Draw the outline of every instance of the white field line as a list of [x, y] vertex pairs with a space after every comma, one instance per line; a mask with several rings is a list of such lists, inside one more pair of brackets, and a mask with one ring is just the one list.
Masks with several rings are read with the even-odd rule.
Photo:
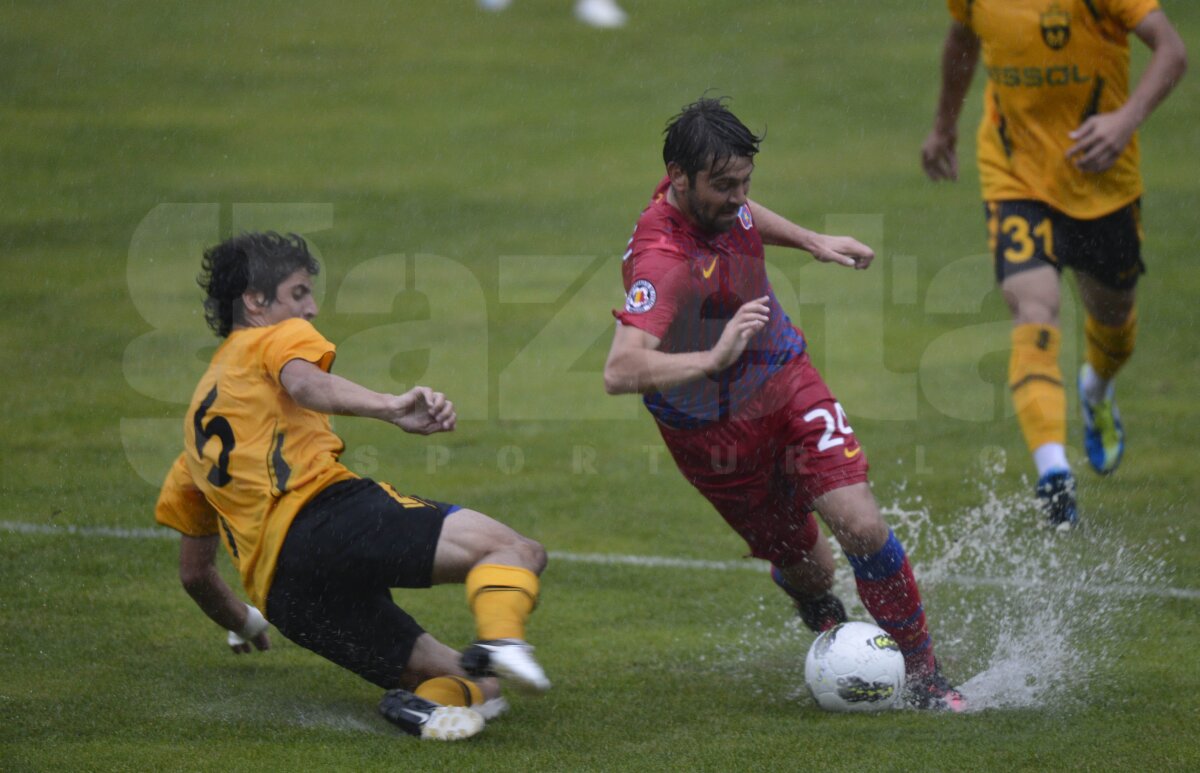
[[[766, 562], [750, 559], [739, 561], [719, 561], [688, 559], [657, 556], [549, 551], [550, 558], [559, 561], [603, 565], [714, 571], [749, 571], [765, 573], [769, 568]], [[0, 520], [0, 530], [13, 533], [130, 539], [175, 539], [178, 533], [166, 528], [126, 528], [35, 524]], [[1075, 589], [1085, 594], [1165, 598], [1200, 601], [1200, 590], [1168, 587], [1148, 587], [1129, 584], [1097, 585], [1093, 584], [1078, 584]], [[969, 587], [991, 587], [1021, 589], [1037, 589], [1037, 583], [1002, 577], [979, 577], [948, 574], [925, 578], [925, 582], [935, 584], [943, 582]]]

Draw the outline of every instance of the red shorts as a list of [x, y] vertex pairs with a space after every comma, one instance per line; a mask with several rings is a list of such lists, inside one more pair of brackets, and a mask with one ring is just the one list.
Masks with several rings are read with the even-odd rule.
[[834, 489], [866, 481], [869, 464], [842, 410], [805, 353], [770, 379], [750, 404], [731, 419], [698, 429], [672, 429], [661, 424], [657, 425], [682, 474], [709, 500], [727, 522], [749, 545], [754, 556], [784, 567], [796, 564], [807, 555], [819, 534], [811, 514], [814, 500]]

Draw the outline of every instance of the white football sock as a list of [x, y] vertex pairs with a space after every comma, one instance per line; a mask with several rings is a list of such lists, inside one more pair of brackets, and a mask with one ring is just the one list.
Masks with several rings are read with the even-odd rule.
[[1081, 370], [1081, 386], [1084, 397], [1090, 405], [1094, 405], [1104, 400], [1111, 382], [1100, 378], [1089, 363], [1085, 363]]
[[1033, 459], [1040, 477], [1051, 471], [1058, 470], [1069, 471], [1070, 467], [1066, 457], [1064, 445], [1057, 443], [1045, 443], [1033, 452]]

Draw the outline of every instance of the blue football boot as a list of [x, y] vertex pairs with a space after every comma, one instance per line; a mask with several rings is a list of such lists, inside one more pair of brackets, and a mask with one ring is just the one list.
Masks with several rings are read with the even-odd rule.
[[1074, 527], [1079, 522], [1075, 496], [1075, 482], [1070, 470], [1051, 470], [1039, 479], [1035, 491], [1040, 506], [1049, 526], [1059, 531], [1066, 531]]
[[1125, 448], [1125, 436], [1118, 408], [1115, 401], [1114, 385], [1111, 381], [1105, 391], [1103, 400], [1095, 404], [1089, 403], [1085, 395], [1083, 384], [1084, 365], [1081, 369], [1078, 381], [1079, 387], [1079, 400], [1084, 423], [1085, 448], [1090, 465], [1098, 474], [1107, 475], [1114, 471], [1120, 463]]

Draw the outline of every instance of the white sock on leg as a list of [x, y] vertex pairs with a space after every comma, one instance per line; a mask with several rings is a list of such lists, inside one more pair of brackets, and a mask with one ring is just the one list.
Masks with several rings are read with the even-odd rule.
[[1081, 381], [1082, 393], [1089, 404], [1094, 405], [1104, 400], [1111, 382], [1101, 379], [1095, 372], [1090, 364], [1085, 363], [1081, 370]]
[[1060, 470], [1069, 471], [1070, 467], [1065, 454], [1065, 449], [1062, 444], [1054, 443], [1046, 443], [1034, 451], [1033, 458], [1040, 477], [1053, 470]]

